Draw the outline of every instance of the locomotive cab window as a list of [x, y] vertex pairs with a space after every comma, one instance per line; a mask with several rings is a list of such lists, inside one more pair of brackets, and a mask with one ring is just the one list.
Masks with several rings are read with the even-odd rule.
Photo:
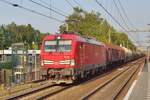
[[44, 48], [45, 52], [70, 52], [71, 51], [71, 47], [72, 41], [70, 40], [52, 40], [54, 41], [49, 40], [51, 41], [45, 41], [45, 44]]
[[45, 52], [56, 52], [56, 48], [57, 42], [55, 41], [45, 41], [45, 45], [44, 48]]

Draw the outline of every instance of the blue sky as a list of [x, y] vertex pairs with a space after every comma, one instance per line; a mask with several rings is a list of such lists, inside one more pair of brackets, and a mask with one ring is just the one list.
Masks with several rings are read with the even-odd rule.
[[[46, 18], [18, 8], [13, 7], [2, 2], [0, 2], [0, 24], [8, 24], [12, 22], [14, 22], [17, 24], [30, 24], [37, 29], [38, 29], [42, 32], [47, 32], [54, 33], [58, 32], [58, 28], [62, 23]], [[150, 0], [120, 0], [123, 5], [128, 16], [136, 29], [144, 30], [145, 29], [150, 29], [150, 26], [147, 26], [148, 23], [150, 23], [150, 15], [149, 11], [150, 7]], [[76, 0], [79, 4], [80, 2], [81, 7], [88, 11], [94, 10], [100, 12], [104, 18], [106, 18], [112, 26], [114, 26], [118, 31], [122, 31], [122, 30], [100, 7], [96, 4], [95, 0]], [[47, 15], [50, 16], [54, 17], [58, 19], [62, 20], [66, 19], [64, 17], [56, 14], [51, 11], [50, 11], [35, 4], [34, 4], [28, 0], [6, 0], [23, 6], [25, 6], [24, 7], [32, 9]], [[45, 3], [50, 4], [54, 7], [62, 10], [65, 15], [71, 14], [73, 10], [72, 11], [72, 7], [65, 1], [67, 0], [41, 0], [42, 1], [47, 2]], [[114, 17], [123, 25], [122, 21], [113, 3], [113, 0], [98, 0], [99, 2], [103, 4]], [[150, 39], [146, 38], [150, 35], [149, 33], [130, 33], [135, 40], [138, 41], [147, 41]], [[79, 6], [73, 1], [75, 0], [68, 0], [73, 6]], [[40, 3], [41, 3], [40, 0], [37, 0], [33, 0]], [[141, 43], [143, 45], [147, 45], [142, 42]], [[132, 39], [130, 35], [128, 36]], [[116, 2], [119, 0], [115, 0]]]

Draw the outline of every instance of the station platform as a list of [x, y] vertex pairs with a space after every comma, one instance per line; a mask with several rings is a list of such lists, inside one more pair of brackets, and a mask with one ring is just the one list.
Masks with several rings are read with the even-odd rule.
[[142, 72], [138, 74], [140, 76], [137, 78], [138, 79], [134, 81], [127, 94], [124, 99], [125, 100], [150, 100], [150, 63], [148, 64], [147, 62], [143, 68]]

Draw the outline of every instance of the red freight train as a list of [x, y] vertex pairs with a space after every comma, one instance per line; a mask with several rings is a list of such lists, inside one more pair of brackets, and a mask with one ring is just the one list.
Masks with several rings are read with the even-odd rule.
[[112, 45], [107, 45], [97, 41], [93, 39], [87, 38], [82, 37], [73, 33], [65, 33], [63, 34], [47, 35], [44, 39], [41, 48], [41, 53], [40, 55], [41, 59], [41, 63], [43, 75], [45, 78], [49, 79], [53, 82], [60, 83], [72, 83], [80, 78], [85, 78], [92, 74], [94, 74], [98, 72], [103, 71], [107, 68], [107, 64], [111, 64], [124, 61], [125, 55], [125, 54], [122, 48], [118, 46]]

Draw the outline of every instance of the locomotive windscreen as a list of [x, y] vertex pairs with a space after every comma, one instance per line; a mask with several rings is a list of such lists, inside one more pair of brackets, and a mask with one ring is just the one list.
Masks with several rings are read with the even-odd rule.
[[72, 41], [70, 40], [48, 40], [50, 41], [45, 41], [45, 43], [44, 48], [45, 52], [70, 52], [71, 51], [71, 47]]

